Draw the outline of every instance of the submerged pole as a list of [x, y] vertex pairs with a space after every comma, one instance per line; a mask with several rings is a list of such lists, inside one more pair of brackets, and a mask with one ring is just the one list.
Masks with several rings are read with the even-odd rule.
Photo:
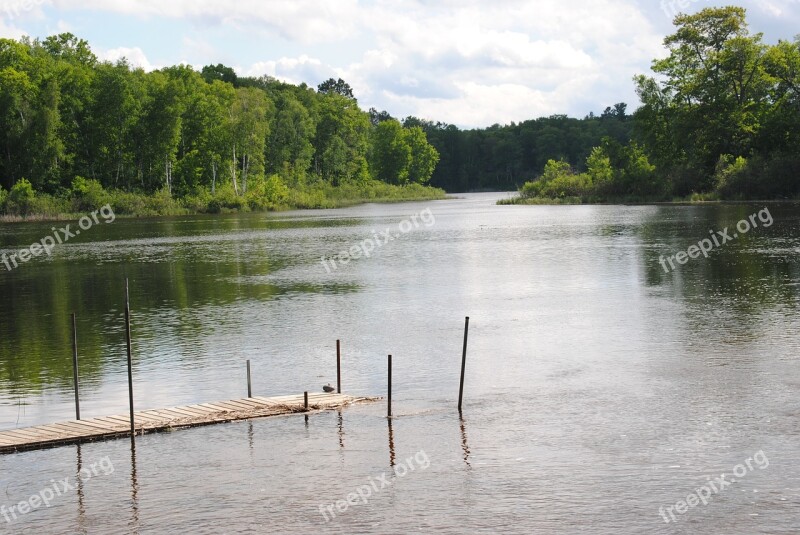
[[81, 420], [80, 413], [79, 386], [78, 352], [76, 320], [76, 314], [72, 313], [72, 330], [73, 338], [72, 336], [73, 362], [73, 376], [74, 386], [75, 402], [76, 420]]
[[392, 414], [392, 355], [388, 355], [388, 410], [387, 417], [391, 418]]
[[340, 394], [342, 393], [341, 387], [341, 341], [337, 340], [336, 344], [337, 354], [337, 393]]
[[247, 363], [247, 381], [248, 399], [253, 397], [252, 394], [251, 372], [251, 362], [248, 358]]
[[464, 336], [462, 358], [459, 395], [458, 408], [460, 413], [462, 409], [463, 394], [464, 386], [465, 371], [467, 351], [468, 337], [469, 327], [469, 317], [466, 317]]
[[130, 422], [131, 432], [131, 438], [135, 437], [134, 404], [132, 368], [132, 356], [131, 333], [130, 311], [129, 288], [128, 280], [126, 277], [125, 286], [125, 311], [126, 333], [127, 357], [128, 375], [129, 397]]

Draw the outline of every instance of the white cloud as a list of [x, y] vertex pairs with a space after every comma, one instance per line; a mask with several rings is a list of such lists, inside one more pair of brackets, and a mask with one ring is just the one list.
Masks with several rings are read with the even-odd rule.
[[[483, 126], [561, 113], [579, 116], [625, 100], [633, 110], [637, 105], [632, 79], [635, 74], [648, 72], [651, 60], [664, 54], [662, 39], [672, 28], [659, 2], [644, 0], [524, 0], [445, 0], [238, 0], [234, 3], [211, 0], [53, 0], [59, 19], [77, 9], [94, 16], [105, 11], [125, 15], [129, 23], [144, 28], [154, 19], [176, 20], [177, 43], [169, 50], [162, 45], [171, 36], [141, 34], [141, 43], [126, 36], [124, 43], [108, 43], [110, 50], [98, 55], [105, 59], [127, 58], [146, 69], [154, 68], [143, 49], [165, 65], [190, 56], [193, 62], [214, 63], [230, 58], [240, 74], [255, 76], [266, 74], [293, 83], [316, 84], [330, 77], [342, 77], [352, 86], [362, 106], [385, 109], [396, 116], [414, 115], [464, 126]], [[786, 34], [786, 20], [797, 20], [799, 0], [742, 0], [750, 9], [751, 22], [780, 31], [783, 38], [791, 38], [796, 31]], [[711, 6], [707, 0], [689, 0], [689, 12]], [[248, 46], [232, 48], [230, 36], [247, 36]], [[20, 31], [0, 23], [0, 32]], [[112, 48], [123, 44], [137, 48]]]
[[146, 18], [157, 17], [188, 19], [200, 24], [214, 26], [222, 25], [250, 31], [265, 32], [305, 43], [325, 42], [346, 38], [352, 34], [358, 0], [294, 0], [290, 1], [238, 0], [234, 2], [209, 0], [171, 0], [158, 2], [143, 0], [54, 0], [59, 9], [107, 11]]
[[[375, 47], [364, 54], [363, 59], [344, 68], [345, 76], [365, 105], [385, 108], [395, 115], [411, 114], [467, 126], [483, 126], [497, 122], [518, 121], [555, 113], [585, 114], [623, 100], [633, 103], [632, 76], [638, 72], [645, 72], [649, 61], [660, 53], [662, 37], [656, 33], [644, 15], [631, 2], [598, 0], [564, 8], [563, 2], [556, 0], [504, 0], [491, 5], [475, 0], [464, 0], [457, 3], [428, 5], [422, 0], [398, 3], [381, 2], [363, 14], [362, 25], [371, 27], [375, 33]], [[599, 101], [594, 109], [575, 109], [590, 100]]]
[[304, 55], [296, 58], [283, 57], [277, 60], [271, 60], [259, 62], [246, 69], [237, 69], [238, 72], [248, 76], [253, 76], [257, 77], [265, 74], [289, 83], [299, 84], [305, 82], [313, 85], [329, 78], [339, 76], [338, 71], [331, 67], [324, 64], [321, 60]]
[[139, 67], [148, 72], [161, 68], [150, 63], [142, 49], [138, 47], [130, 48], [124, 47], [117, 48], [105, 51], [94, 51], [101, 61], [109, 61], [114, 63], [125, 57], [133, 68]]

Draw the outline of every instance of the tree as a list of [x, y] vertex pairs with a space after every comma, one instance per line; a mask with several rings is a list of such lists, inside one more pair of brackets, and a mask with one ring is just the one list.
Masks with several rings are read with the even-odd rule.
[[406, 184], [409, 179], [409, 170], [412, 158], [412, 149], [408, 142], [402, 125], [397, 120], [387, 120], [378, 124], [373, 134], [371, 168], [374, 178], [391, 184]]
[[[659, 84], [653, 78], [637, 77], [637, 91], [645, 104], [636, 116], [650, 148], [658, 138], [670, 137], [671, 154], [661, 154], [659, 160], [683, 161], [711, 175], [720, 154], [750, 154], [760, 126], [758, 118], [763, 112], [771, 82], [765, 74], [763, 63], [766, 48], [761, 42], [762, 34], [749, 35], [743, 7], [705, 8], [696, 14], [677, 16], [674, 22], [678, 30], [663, 41], [670, 52], [668, 57], [654, 62], [653, 71], [665, 79]], [[699, 191], [711, 187], [709, 181], [695, 185]]]
[[337, 94], [350, 99], [355, 99], [352, 89], [345, 81], [340, 78], [336, 80], [331, 78], [318, 85], [318, 92], [325, 95], [332, 94]]
[[239, 170], [242, 183], [241, 195], [247, 192], [248, 180], [252, 174], [257, 179], [264, 178], [265, 162], [265, 146], [269, 130], [268, 116], [273, 110], [272, 103], [263, 91], [252, 88], [238, 88], [236, 92], [236, 98], [230, 111], [231, 145], [231, 176], [235, 192], [240, 194], [237, 176]]
[[292, 93], [284, 91], [277, 94], [277, 113], [271, 129], [270, 141], [267, 148], [267, 164], [269, 171], [274, 173], [283, 172], [297, 180], [302, 180], [311, 167], [314, 151], [312, 141], [314, 137], [316, 128], [313, 120], [308, 111]]
[[428, 183], [435, 169], [440, 157], [438, 152], [433, 146], [428, 143], [425, 132], [419, 127], [406, 128], [404, 137], [407, 144], [410, 148], [410, 160], [408, 172], [408, 180], [413, 183], [424, 184]]
[[204, 67], [201, 72], [203, 78], [209, 84], [216, 80], [233, 85], [236, 87], [238, 86], [238, 77], [233, 68], [220, 64], [214, 65], [208, 65]]

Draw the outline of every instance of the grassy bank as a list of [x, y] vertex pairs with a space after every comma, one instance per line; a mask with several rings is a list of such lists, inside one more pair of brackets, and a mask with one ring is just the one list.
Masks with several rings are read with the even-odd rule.
[[173, 196], [165, 189], [149, 194], [116, 190], [106, 190], [96, 181], [76, 177], [71, 189], [55, 195], [36, 192], [27, 181], [19, 181], [9, 193], [0, 188], [0, 222], [11, 222], [71, 219], [109, 205], [117, 216], [144, 217], [185, 215], [203, 213], [211, 214], [258, 211], [278, 211], [294, 209], [315, 209], [336, 208], [371, 202], [384, 203], [443, 199], [446, 194], [441, 189], [415, 184], [399, 186], [373, 181], [333, 186], [325, 182], [289, 187], [277, 175], [251, 185], [246, 193], [236, 193], [231, 185], [218, 187], [213, 194], [208, 189], [199, 189], [182, 197]]

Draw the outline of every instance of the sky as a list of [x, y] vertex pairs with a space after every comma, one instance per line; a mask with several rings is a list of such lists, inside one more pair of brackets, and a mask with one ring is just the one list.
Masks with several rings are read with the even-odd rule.
[[[0, 37], [18, 38], [24, 35], [41, 38], [68, 31], [88, 41], [100, 59], [114, 61], [122, 57], [147, 70], [183, 63], [199, 69], [204, 65], [222, 63], [247, 76], [269, 75], [288, 82], [314, 86], [331, 77], [347, 80], [364, 110], [373, 107], [401, 118], [411, 115], [466, 127], [485, 127], [558, 114], [582, 117], [593, 111], [596, 115], [617, 102], [627, 102], [630, 110], [639, 106], [632, 80], [635, 74], [648, 73], [653, 58], [664, 56], [663, 40], [672, 30], [673, 14], [722, 5], [703, 0], [467, 0], [0, 0]], [[740, 0], [738, 4], [747, 8], [751, 31], [762, 32], [767, 43], [794, 38], [800, 27], [800, 0]]]

